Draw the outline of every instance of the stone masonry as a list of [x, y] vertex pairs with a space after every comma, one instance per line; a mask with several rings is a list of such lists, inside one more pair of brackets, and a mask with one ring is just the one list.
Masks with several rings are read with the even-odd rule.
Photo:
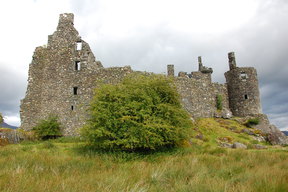
[[[60, 15], [59, 22], [56, 30], [53, 34], [48, 36], [48, 46], [36, 47], [32, 61], [29, 67], [29, 72], [28, 85], [25, 98], [21, 102], [21, 108], [20, 112], [21, 120], [21, 127], [25, 130], [29, 130], [41, 120], [46, 118], [51, 114], [57, 115], [62, 126], [62, 131], [64, 135], [77, 135], [79, 129], [84, 125], [87, 118], [87, 109], [94, 93], [94, 89], [102, 83], [118, 83], [128, 74], [134, 72], [129, 66], [108, 68], [104, 68], [99, 60], [97, 61], [88, 44], [80, 37], [78, 32], [74, 27], [74, 15], [71, 13], [65, 13]], [[227, 83], [223, 84], [215, 83], [211, 82], [212, 68], [205, 67], [202, 63], [202, 58], [198, 57], [199, 71], [189, 73], [183, 72], [179, 72], [178, 77], [174, 77], [174, 65], [167, 65], [168, 76], [174, 78], [177, 89], [181, 97], [181, 101], [184, 108], [190, 113], [193, 118], [221, 116], [224, 117], [231, 114], [242, 117], [261, 114], [260, 97], [256, 70], [251, 67], [237, 67], [234, 53], [228, 53], [230, 70], [225, 75]], [[222, 98], [223, 110], [216, 109], [216, 99], [220, 94]]]
[[229, 100], [230, 108], [233, 114], [237, 116], [244, 116], [258, 114], [262, 113], [260, 102], [260, 95], [258, 85], [257, 73], [255, 68], [251, 67], [236, 67], [236, 62], [234, 52], [228, 54], [229, 62], [229, 66], [230, 70], [225, 73], [228, 88]]
[[118, 83], [124, 76], [132, 71], [130, 67], [104, 68], [100, 62], [96, 60], [88, 44], [82, 40], [77, 31], [73, 26], [74, 14], [61, 14], [56, 32], [48, 37], [48, 43], [47, 47], [37, 47], [34, 53], [32, 61], [29, 67], [29, 71], [28, 86], [25, 98], [21, 101], [21, 128], [28, 130], [35, 126], [39, 120], [44, 119], [50, 114], [57, 114], [63, 127], [63, 135], [73, 135], [77, 134], [77, 129], [83, 126], [87, 117], [86, 110], [93, 95], [93, 91], [97, 86], [97, 81], [101, 81], [107, 83]]

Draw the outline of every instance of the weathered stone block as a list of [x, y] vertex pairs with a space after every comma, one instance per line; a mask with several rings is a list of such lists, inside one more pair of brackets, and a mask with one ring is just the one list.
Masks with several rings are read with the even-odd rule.
[[247, 149], [247, 146], [244, 144], [238, 142], [234, 142], [236, 143], [233, 143], [232, 148], [239, 149]]

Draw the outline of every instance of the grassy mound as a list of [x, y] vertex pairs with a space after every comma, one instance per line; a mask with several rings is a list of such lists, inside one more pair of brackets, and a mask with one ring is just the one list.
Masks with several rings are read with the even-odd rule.
[[[192, 133], [192, 143], [200, 145], [210, 145], [211, 147], [215, 147], [222, 143], [230, 143], [239, 142], [244, 144], [250, 147], [254, 144], [258, 144], [269, 145], [268, 143], [255, 140], [255, 136], [261, 136], [261, 132], [257, 130], [253, 129], [239, 123], [235, 119], [227, 120], [229, 119], [211, 118], [203, 118], [197, 120], [194, 125], [195, 132]], [[246, 130], [254, 135], [250, 135], [242, 130]]]

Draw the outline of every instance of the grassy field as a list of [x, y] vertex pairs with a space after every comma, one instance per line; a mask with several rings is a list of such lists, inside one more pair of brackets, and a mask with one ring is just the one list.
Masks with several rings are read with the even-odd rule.
[[191, 191], [269, 191], [281, 191], [286, 192], [288, 188], [288, 148], [283, 148], [271, 149], [259, 151], [251, 150], [237, 150], [194, 146], [182, 149], [151, 154], [137, 154], [120, 152], [116, 153], [106, 153], [96, 152], [86, 147], [81, 143], [69, 143], [44, 142], [40, 143], [12, 145], [0, 148], [0, 191], [7, 192], [38, 191], [67, 191], [71, 192], [76, 191]]
[[[86, 146], [83, 142], [71, 139], [59, 139], [52, 141], [24, 143], [0, 147], [0, 191], [7, 192], [60, 192], [113, 191], [133, 192], [176, 191], [225, 191], [229, 192], [234, 191], [284, 192], [288, 192], [288, 147], [274, 147], [270, 146], [264, 150], [257, 150], [225, 149], [217, 147], [215, 143], [219, 138], [229, 136], [234, 141], [241, 141], [247, 144], [254, 142], [246, 135], [233, 135], [239, 127], [232, 121], [224, 124], [235, 127], [232, 134], [224, 127], [223, 122], [211, 120], [199, 121], [196, 128], [204, 135], [203, 141], [190, 144], [183, 148], [148, 154], [117, 152], [112, 153], [96, 151]], [[212, 127], [217, 130], [212, 131]]]

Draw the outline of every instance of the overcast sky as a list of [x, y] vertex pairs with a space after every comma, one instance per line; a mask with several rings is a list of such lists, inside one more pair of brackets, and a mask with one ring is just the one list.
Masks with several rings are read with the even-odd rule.
[[34, 49], [47, 43], [47, 36], [55, 32], [60, 13], [71, 12], [75, 15], [74, 25], [84, 40], [89, 43], [97, 59], [101, 61], [104, 67], [129, 65], [135, 70], [147, 71], [159, 73], [166, 73], [166, 64], [174, 64], [176, 72], [181, 71], [191, 72], [197, 70], [197, 56], [202, 56], [203, 64], [214, 69], [213, 81], [225, 83], [224, 72], [228, 70], [227, 52], [235, 51], [237, 64], [239, 67], [250, 66], [257, 68], [260, 87], [261, 101], [263, 110], [268, 116], [271, 122], [282, 129], [288, 129], [288, 12], [288, 0], [282, 0], [1, 0], [0, 5], [1, 38], [0, 51], [0, 110], [3, 114], [7, 123], [14, 125], [20, 125], [19, 112], [20, 99], [24, 98], [27, 84], [29, 62], [31, 62]]

